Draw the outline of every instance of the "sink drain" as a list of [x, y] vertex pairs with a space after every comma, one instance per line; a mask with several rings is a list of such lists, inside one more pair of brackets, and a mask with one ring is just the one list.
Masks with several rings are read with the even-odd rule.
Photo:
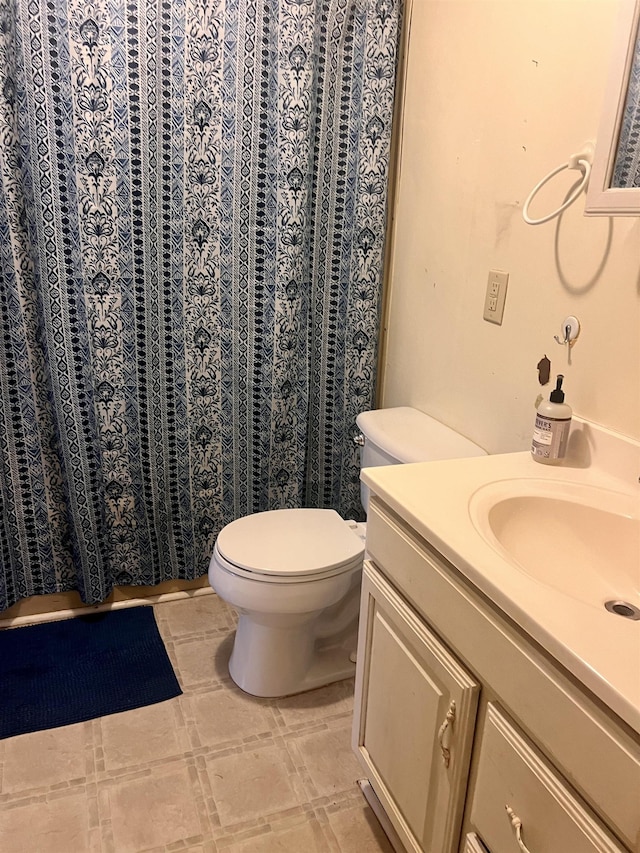
[[606, 602], [605, 603], [605, 608], [610, 612], [628, 619], [635, 620], [640, 620], [640, 608], [637, 607], [627, 602], [619, 600], [611, 600]]

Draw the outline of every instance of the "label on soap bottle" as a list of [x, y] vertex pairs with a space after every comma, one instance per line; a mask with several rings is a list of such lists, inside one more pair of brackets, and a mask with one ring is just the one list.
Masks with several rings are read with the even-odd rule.
[[564, 458], [570, 430], [571, 418], [565, 419], [555, 419], [537, 414], [535, 421], [531, 451], [532, 455], [541, 460], [552, 460]]

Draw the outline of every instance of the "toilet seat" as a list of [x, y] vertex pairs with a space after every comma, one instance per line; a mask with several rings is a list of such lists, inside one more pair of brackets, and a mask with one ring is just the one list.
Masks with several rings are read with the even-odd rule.
[[233, 521], [220, 532], [214, 547], [214, 554], [221, 567], [234, 574], [265, 582], [293, 583], [330, 577], [359, 568], [362, 564], [364, 550], [362, 541], [334, 509], [282, 509], [257, 513]]

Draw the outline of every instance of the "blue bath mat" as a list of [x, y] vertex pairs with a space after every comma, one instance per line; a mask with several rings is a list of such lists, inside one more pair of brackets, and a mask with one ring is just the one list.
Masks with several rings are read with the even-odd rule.
[[157, 627], [152, 606], [140, 606], [0, 631], [0, 738], [67, 725], [163, 701], [182, 693]]

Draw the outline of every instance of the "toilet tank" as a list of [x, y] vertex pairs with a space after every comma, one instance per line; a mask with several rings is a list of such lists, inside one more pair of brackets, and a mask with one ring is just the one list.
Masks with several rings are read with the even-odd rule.
[[[356, 423], [362, 434], [361, 447], [361, 468], [404, 463], [419, 462], [486, 455], [486, 451], [454, 430], [431, 417], [411, 407], [396, 407], [362, 412], [357, 416]], [[369, 488], [361, 481], [361, 501], [366, 513], [368, 508]]]

